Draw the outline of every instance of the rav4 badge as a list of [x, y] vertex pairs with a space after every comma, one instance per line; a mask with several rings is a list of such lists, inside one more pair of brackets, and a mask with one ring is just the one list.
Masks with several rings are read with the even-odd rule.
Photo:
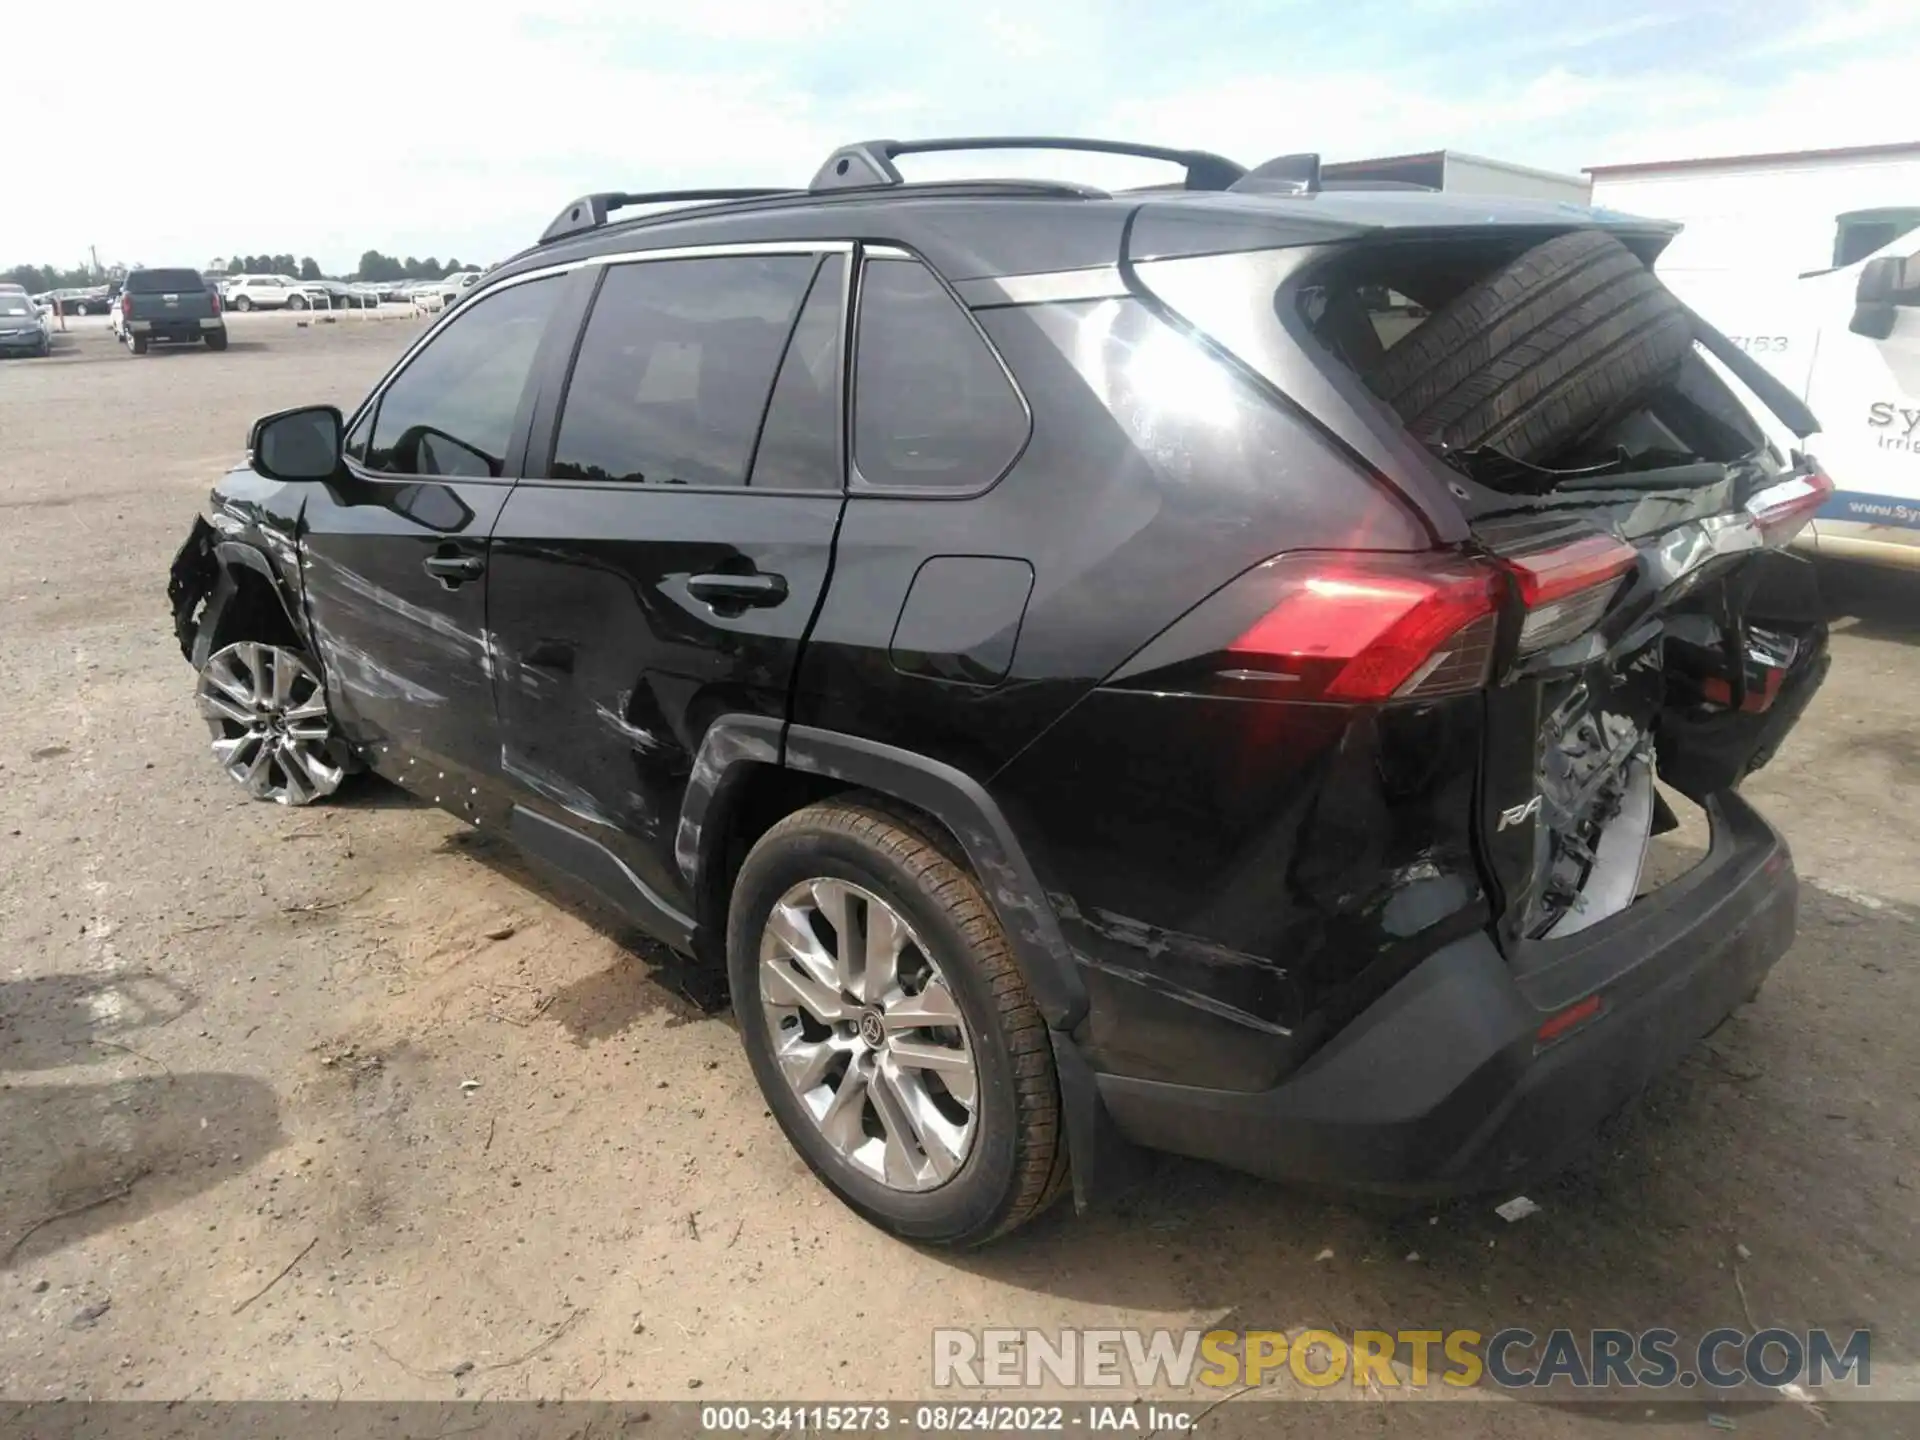
[[1541, 807], [1541, 796], [1535, 795], [1523, 804], [1508, 808], [1502, 811], [1497, 829], [1501, 831], [1518, 824], [1536, 815]]

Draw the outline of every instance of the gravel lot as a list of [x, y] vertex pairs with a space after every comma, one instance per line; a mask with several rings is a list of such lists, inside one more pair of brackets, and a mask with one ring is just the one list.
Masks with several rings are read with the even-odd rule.
[[[721, 984], [555, 891], [451, 819], [372, 782], [307, 812], [246, 803], [212, 765], [163, 600], [166, 567], [201, 498], [260, 413], [306, 401], [354, 402], [420, 327], [393, 319], [234, 316], [231, 350], [126, 355], [95, 322], [71, 322], [51, 361], [0, 363], [0, 1292], [0, 1395], [7, 1398], [914, 1397], [928, 1390], [931, 1326], [1188, 1325], [1357, 1328], [1743, 1326], [1873, 1326], [1876, 1384], [1920, 1375], [1920, 986], [1914, 918], [1920, 911], [1920, 585], [1866, 571], [1827, 572], [1837, 624], [1833, 677], [1780, 757], [1750, 788], [1792, 841], [1804, 882], [1800, 939], [1765, 989], [1634, 1113], [1591, 1164], [1534, 1194], [1542, 1213], [1508, 1226], [1483, 1202], [1395, 1213], [1165, 1160], [1139, 1190], [1085, 1217], [1065, 1208], [984, 1255], [929, 1255], [884, 1239], [824, 1195], [766, 1117], [725, 1011]], [[1702, 1418], [1701, 1406], [1573, 1412], [1502, 1399], [1374, 1414], [1397, 1433], [1599, 1434]], [[1920, 1419], [1883, 1405], [1829, 1406], [1838, 1432], [1890, 1435]], [[1818, 1434], [1820, 1417], [1782, 1403], [1738, 1415], [1745, 1434]], [[1302, 1405], [1261, 1423], [1261, 1434], [1319, 1423]], [[1253, 1427], [1227, 1405], [1202, 1430], [1231, 1435]]]

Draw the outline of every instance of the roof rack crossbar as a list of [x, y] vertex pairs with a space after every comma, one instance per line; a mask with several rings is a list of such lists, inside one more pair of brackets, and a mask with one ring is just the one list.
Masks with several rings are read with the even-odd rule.
[[688, 189], [647, 192], [601, 192], [583, 196], [569, 205], [542, 232], [540, 243], [544, 244], [604, 226], [614, 210], [640, 205], [752, 199], [794, 193], [787, 187], [737, 187]]
[[809, 189], [815, 192], [868, 187], [890, 187], [906, 183], [894, 161], [901, 155], [974, 151], [1047, 150], [1123, 155], [1171, 162], [1185, 168], [1187, 190], [1225, 190], [1247, 172], [1236, 162], [1211, 152], [1078, 137], [1022, 136], [978, 136], [911, 140], [872, 140], [846, 145], [835, 151], [812, 179]]

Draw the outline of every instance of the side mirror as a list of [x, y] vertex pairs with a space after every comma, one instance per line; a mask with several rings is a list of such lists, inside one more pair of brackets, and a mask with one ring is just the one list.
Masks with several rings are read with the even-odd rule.
[[1863, 265], [1857, 280], [1856, 301], [1858, 305], [1893, 305], [1902, 285], [1903, 263], [1899, 258], [1889, 256], [1870, 260]]
[[1904, 262], [1896, 257], [1881, 257], [1866, 262], [1862, 267], [1856, 284], [1856, 304], [1849, 326], [1851, 332], [1870, 338], [1884, 340], [1891, 336], [1896, 322], [1897, 299], [1903, 288]]
[[1853, 317], [1846, 328], [1871, 340], [1884, 340], [1893, 333], [1893, 323], [1898, 320], [1900, 303], [1914, 304], [1906, 274], [1914, 267], [1914, 262], [1895, 255], [1883, 255], [1878, 259], [1871, 259], [1860, 267], [1860, 277], [1853, 291]]
[[344, 419], [340, 410], [333, 406], [312, 406], [281, 412], [256, 421], [248, 438], [254, 470], [268, 478], [289, 481], [325, 480], [337, 474], [342, 464]]

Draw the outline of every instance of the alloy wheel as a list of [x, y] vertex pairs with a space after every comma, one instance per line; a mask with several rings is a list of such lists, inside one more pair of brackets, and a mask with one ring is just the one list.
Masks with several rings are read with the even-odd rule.
[[850, 1165], [891, 1188], [911, 1192], [932, 1190], [953, 1178], [968, 1156], [977, 1134], [979, 1072], [968, 1029], [955, 996], [932, 953], [899, 910], [873, 892], [837, 878], [815, 878], [791, 887], [771, 910], [759, 946], [759, 995], [776, 1064], [829, 1145]]
[[244, 641], [226, 646], [211, 656], [201, 671], [197, 687], [197, 707], [209, 726], [215, 757], [230, 776], [256, 798], [287, 805], [305, 805], [336, 791], [346, 772], [337, 759], [338, 749], [321, 681], [298, 652], [258, 642]]

